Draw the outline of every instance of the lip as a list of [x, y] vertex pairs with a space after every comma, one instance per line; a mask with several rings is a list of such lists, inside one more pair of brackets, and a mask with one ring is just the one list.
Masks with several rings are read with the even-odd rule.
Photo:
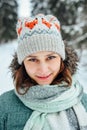
[[45, 76], [38, 76], [36, 77], [42, 80], [45, 80], [49, 78], [51, 75], [50, 73], [49, 75]]

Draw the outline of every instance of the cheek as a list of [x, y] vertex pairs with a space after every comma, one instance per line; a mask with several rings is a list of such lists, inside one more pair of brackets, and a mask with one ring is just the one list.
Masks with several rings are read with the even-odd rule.
[[32, 66], [32, 65], [29, 65], [25, 66], [26, 71], [28, 75], [30, 75], [34, 74], [36, 70], [35, 67]]
[[58, 72], [60, 69], [60, 63], [58, 62], [56, 62], [52, 64], [51, 67], [53, 70], [54, 71]]

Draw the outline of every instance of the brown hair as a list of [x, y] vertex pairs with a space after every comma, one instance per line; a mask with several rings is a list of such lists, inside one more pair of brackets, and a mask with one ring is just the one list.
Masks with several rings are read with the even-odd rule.
[[[29, 77], [26, 71], [23, 62], [22, 65], [19, 65], [17, 58], [17, 56], [15, 57], [14, 58], [10, 66], [11, 69], [13, 73], [12, 77], [13, 77], [15, 84], [16, 89], [19, 94], [24, 94], [28, 91], [29, 87], [34, 86], [32, 85], [37, 85], [37, 83]], [[61, 60], [60, 70], [58, 74], [58, 75], [51, 84], [58, 84], [62, 82], [63, 81], [65, 81], [67, 84], [67, 86], [70, 86], [72, 82], [71, 73], [69, 69], [66, 65], [62, 60], [61, 58]], [[22, 93], [20, 92], [20, 88], [23, 88], [24, 92]]]

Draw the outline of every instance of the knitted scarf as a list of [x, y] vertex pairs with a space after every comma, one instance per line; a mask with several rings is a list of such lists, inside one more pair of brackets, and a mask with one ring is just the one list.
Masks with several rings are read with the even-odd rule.
[[78, 129], [81, 130], [87, 130], [87, 114], [83, 106], [80, 101], [83, 93], [83, 89], [82, 89], [81, 85], [78, 84], [80, 83], [74, 82], [71, 87], [64, 87], [66, 86], [62, 84], [60, 85], [44, 85], [42, 86], [38, 85], [31, 87], [25, 95], [19, 95], [15, 89], [15, 92], [16, 94], [19, 98], [24, 104], [24, 105], [33, 110], [34, 110], [33, 112], [27, 121], [23, 130], [78, 130], [74, 127], [76, 126], [71, 125], [69, 120], [71, 117], [68, 118], [67, 113], [66, 111], [71, 108], [73, 108], [73, 110], [76, 116], [75, 121], [76, 123], [78, 120]]

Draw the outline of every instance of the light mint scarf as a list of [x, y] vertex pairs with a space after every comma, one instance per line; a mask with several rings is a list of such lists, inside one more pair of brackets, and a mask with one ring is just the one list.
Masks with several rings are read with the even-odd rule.
[[80, 84], [75, 82], [74, 82], [71, 87], [65, 87], [65, 85], [61, 84], [60, 86], [58, 85], [46, 85], [40, 86], [38, 85], [31, 87], [25, 95], [20, 95], [15, 91], [16, 94], [19, 98], [24, 104], [26, 106], [34, 110], [32, 114], [28, 120], [27, 121], [23, 130], [75, 130], [70, 125], [69, 120], [66, 113], [66, 110], [72, 107], [74, 110], [78, 120], [79, 126], [79, 130], [87, 130], [87, 113], [86, 113], [84, 108], [80, 101], [82, 96], [83, 90]]

